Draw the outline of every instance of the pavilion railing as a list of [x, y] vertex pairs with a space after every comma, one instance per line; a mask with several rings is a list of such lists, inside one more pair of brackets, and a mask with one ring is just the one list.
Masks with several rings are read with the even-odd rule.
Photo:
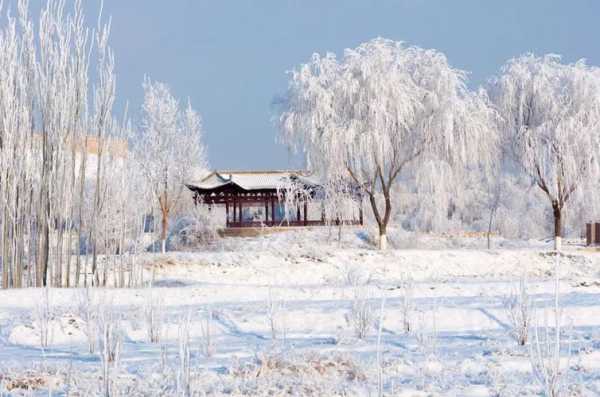
[[596, 222], [591, 222], [586, 224], [586, 245], [590, 246], [593, 245], [600, 245], [600, 223]]
[[324, 220], [293, 220], [287, 221], [248, 221], [238, 222], [228, 221], [226, 225], [229, 228], [240, 228], [244, 227], [255, 228], [259, 228], [264, 226], [269, 227], [294, 227], [313, 226], [338, 225], [341, 223], [345, 225], [360, 225], [362, 224], [360, 220], [347, 220], [341, 221], [337, 220], [328, 222]]

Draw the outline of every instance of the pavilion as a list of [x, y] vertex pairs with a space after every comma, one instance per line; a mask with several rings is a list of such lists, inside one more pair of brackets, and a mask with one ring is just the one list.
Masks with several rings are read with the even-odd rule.
[[[216, 205], [225, 207], [225, 224], [226, 228], [245, 227], [280, 226], [319, 226], [327, 224], [321, 199], [323, 188], [319, 181], [306, 171], [215, 171], [196, 183], [188, 183], [187, 186], [193, 193], [194, 204], [204, 203], [212, 207]], [[294, 212], [289, 210], [286, 217], [285, 201], [286, 187], [292, 182], [298, 184], [310, 195], [310, 200], [296, 200], [297, 205]], [[357, 224], [363, 224], [362, 208], [358, 207], [358, 219], [346, 220], [333, 220], [332, 223]]]

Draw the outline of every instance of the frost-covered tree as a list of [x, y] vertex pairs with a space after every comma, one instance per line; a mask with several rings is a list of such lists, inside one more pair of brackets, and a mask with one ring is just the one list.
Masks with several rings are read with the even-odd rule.
[[186, 189], [185, 183], [192, 177], [197, 170], [206, 168], [206, 162], [205, 151], [201, 141], [202, 128], [199, 114], [193, 110], [189, 102], [186, 108], [182, 110], [178, 101], [171, 93], [169, 87], [163, 83], [151, 81], [147, 78], [144, 84], [143, 125], [137, 148], [137, 155], [139, 159], [162, 216], [161, 225], [161, 235], [162, 251], [165, 252], [169, 225], [169, 217], [171, 213], [179, 204]]
[[133, 284], [132, 278], [125, 279], [127, 273], [124, 253], [131, 250], [141, 234], [141, 215], [148, 200], [132, 199], [132, 192], [146, 191], [144, 184], [134, 180], [137, 174], [131, 164], [125, 128], [114, 120], [113, 109], [115, 90], [114, 56], [109, 44], [110, 22], [104, 23], [101, 11], [95, 29], [90, 28], [84, 17], [82, 1], [49, 1], [41, 9], [37, 18], [29, 14], [28, 0], [0, 3], [0, 263], [2, 271], [2, 288], [30, 286], [68, 286], [88, 285], [88, 275], [93, 274], [93, 285], [106, 284], [108, 264], [120, 270], [115, 285]]
[[600, 148], [600, 69], [586, 65], [583, 61], [572, 64], [561, 63], [560, 57], [555, 55], [539, 57], [529, 54], [511, 60], [503, 67], [501, 75], [491, 80], [489, 87], [490, 97], [502, 118], [502, 129], [506, 143], [510, 149], [510, 154], [548, 199], [554, 219], [555, 249], [560, 249], [565, 207], [585, 180], [598, 180], [598, 155]]
[[406, 46], [399, 42], [378, 38], [346, 51], [339, 61], [334, 54], [314, 55], [310, 62], [301, 65], [293, 71], [280, 118], [280, 127], [284, 141], [305, 153], [309, 167], [328, 178], [351, 178], [364, 192], [368, 198], [379, 230], [379, 247], [385, 249], [387, 228], [392, 212], [392, 186], [409, 164], [414, 169], [426, 158], [442, 158], [455, 168], [490, 152], [485, 146], [493, 135], [489, 133], [488, 120], [491, 114], [483, 96], [469, 91], [465, 84], [465, 73], [450, 66], [445, 56], [438, 51]]

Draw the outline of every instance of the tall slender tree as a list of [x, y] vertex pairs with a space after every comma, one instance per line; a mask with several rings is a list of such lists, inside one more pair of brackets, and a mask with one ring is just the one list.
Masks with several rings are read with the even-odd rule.
[[137, 148], [137, 155], [161, 214], [161, 233], [160, 237], [162, 253], [166, 252], [169, 223], [169, 218], [172, 212], [180, 203], [186, 190], [185, 184], [193, 176], [195, 171], [206, 168], [205, 152], [201, 139], [202, 130], [200, 116], [189, 104], [182, 110], [179, 103], [174, 97], [166, 84], [145, 79], [144, 85], [143, 124]]
[[[2, 267], [2, 287], [39, 286], [71, 286], [71, 259], [76, 256], [75, 285], [79, 284], [80, 274], [88, 274], [79, 256], [88, 254], [86, 246], [90, 241], [95, 253], [100, 235], [107, 236], [106, 230], [99, 234], [99, 221], [116, 215], [106, 213], [106, 208], [116, 208], [105, 201], [115, 200], [108, 195], [108, 175], [117, 175], [123, 171], [106, 148], [108, 143], [121, 137], [112, 115], [115, 88], [114, 61], [108, 42], [110, 23], [104, 24], [101, 11], [96, 31], [92, 31], [85, 22], [81, 1], [75, 1], [72, 8], [67, 7], [65, 1], [57, 0], [48, 1], [41, 11], [36, 24], [30, 14], [28, 0], [18, 0], [16, 16], [2, 8], [0, 28], [0, 263]], [[93, 152], [97, 167], [87, 167], [88, 152]], [[124, 220], [138, 215], [132, 210], [120, 217]], [[97, 60], [96, 68], [89, 71], [92, 58]], [[79, 243], [72, 244], [75, 237]]]

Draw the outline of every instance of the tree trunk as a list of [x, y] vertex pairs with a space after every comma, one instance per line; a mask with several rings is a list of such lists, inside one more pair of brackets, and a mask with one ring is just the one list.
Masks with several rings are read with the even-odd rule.
[[386, 250], [387, 248], [387, 236], [386, 231], [387, 225], [379, 225], [379, 242], [378, 249], [381, 250]]
[[387, 227], [391, 214], [391, 201], [388, 189], [384, 189], [385, 209], [384, 215], [385, 216], [381, 217], [376, 201], [374, 194], [369, 194], [369, 199], [373, 213], [378, 225], [379, 233], [378, 250], [387, 250]]
[[492, 209], [490, 212], [489, 219], [487, 235], [487, 248], [488, 250], [491, 249], [491, 234], [493, 223], [493, 221], [495, 213], [495, 209]]
[[161, 249], [163, 254], [166, 253], [167, 232], [168, 230], [168, 212], [169, 211], [164, 208], [161, 209], [162, 215], [162, 220], [161, 225], [162, 223], [161, 238]]
[[554, 247], [555, 251], [561, 251], [562, 239], [562, 209], [558, 202], [554, 201], [552, 204], [553, 209], [554, 221]]
[[7, 210], [5, 210], [4, 218], [2, 222], [2, 237], [0, 246], [1, 250], [0, 257], [2, 264], [2, 288], [5, 289], [9, 288], [9, 264], [8, 245], [9, 241], [8, 234], [8, 218], [6, 215]]

